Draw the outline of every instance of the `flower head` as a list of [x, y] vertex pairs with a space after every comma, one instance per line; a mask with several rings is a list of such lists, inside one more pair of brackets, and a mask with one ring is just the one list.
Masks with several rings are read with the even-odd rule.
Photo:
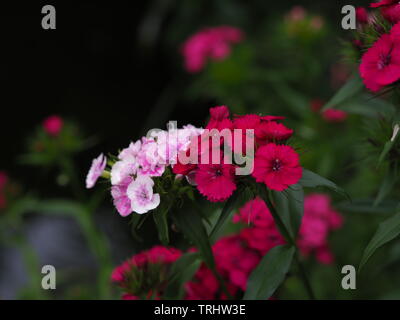
[[372, 3], [371, 2], [371, 7], [374, 8], [380, 8], [381, 13], [383, 17], [392, 23], [396, 23], [400, 21], [400, 4], [398, 0], [381, 0], [383, 1]]
[[111, 193], [113, 200], [114, 205], [118, 212], [122, 217], [125, 217], [132, 213], [132, 208], [131, 201], [127, 194], [127, 190], [129, 185], [130, 185], [133, 180], [133, 178], [128, 176], [118, 184], [117, 185], [113, 185], [111, 189]]
[[94, 159], [87, 175], [86, 180], [86, 188], [91, 189], [89, 188], [93, 188], [96, 183], [98, 179], [102, 174], [107, 164], [107, 158], [102, 154], [101, 154], [96, 158]]
[[160, 203], [160, 198], [159, 194], [154, 194], [153, 191], [154, 181], [150, 177], [146, 176], [138, 176], [134, 181], [130, 183], [127, 189], [127, 193], [128, 197], [131, 201], [131, 207], [133, 211], [139, 214], [145, 213], [158, 207]]
[[176, 261], [182, 254], [180, 250], [161, 246], [156, 246], [148, 250], [135, 255], [114, 269], [111, 276], [112, 282], [120, 287], [124, 291], [122, 299], [127, 300], [152, 299], [161, 299], [164, 291], [167, 284], [166, 280], [168, 276], [168, 272], [172, 263]]
[[235, 189], [236, 191], [235, 174], [235, 166], [231, 164], [224, 164], [222, 160], [220, 164], [200, 164], [196, 172], [195, 179], [199, 192], [206, 197], [209, 201], [214, 202], [221, 202], [227, 200], [232, 194]]
[[299, 156], [292, 147], [283, 145], [276, 145], [271, 143], [259, 148], [256, 153], [255, 158], [253, 176], [257, 182], [265, 183], [267, 187], [273, 190], [280, 191], [287, 189], [291, 185], [296, 184], [302, 176], [302, 169], [299, 163]]
[[271, 142], [277, 142], [286, 140], [290, 138], [293, 134], [293, 130], [286, 127], [282, 124], [274, 121], [270, 121], [268, 122], [264, 122], [257, 126], [255, 131], [256, 139], [259, 145], [263, 145], [267, 144]]
[[52, 115], [54, 116], [50, 116], [43, 121], [43, 128], [47, 134], [48, 133], [51, 136], [55, 137], [58, 136], [61, 131], [63, 127], [63, 122], [62, 118], [56, 115]]
[[400, 79], [400, 43], [394, 39], [393, 35], [383, 34], [363, 56], [361, 62], [359, 70], [360, 70], [360, 74], [367, 88], [374, 92], [378, 91], [385, 86], [392, 84]]
[[357, 23], [362, 24], [367, 24], [369, 19], [368, 18], [368, 11], [363, 7], [357, 7], [356, 10], [356, 17]]
[[229, 114], [229, 109], [225, 106], [218, 106], [216, 107], [210, 108], [210, 120], [206, 127], [206, 129], [217, 129], [221, 131], [221, 130], [226, 129], [232, 129], [233, 127], [232, 121], [229, 118], [230, 112]]

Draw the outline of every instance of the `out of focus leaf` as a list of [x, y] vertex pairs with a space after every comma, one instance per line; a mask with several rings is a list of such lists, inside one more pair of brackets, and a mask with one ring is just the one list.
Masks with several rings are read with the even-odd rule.
[[[384, 148], [382, 152], [379, 157], [377, 166], [378, 165], [379, 167], [384, 160], [395, 144], [398, 139], [399, 133], [398, 135], [398, 130], [395, 135], [388, 141], [385, 143]], [[397, 131], [398, 129], [398, 125], [396, 125], [397, 127]]]
[[293, 246], [284, 245], [282, 246], [276, 246], [267, 253], [256, 268], [251, 274], [248, 281], [247, 289], [243, 299], [246, 300], [265, 300], [271, 297], [284, 280], [287, 273], [291, 265], [295, 251]]
[[381, 185], [377, 196], [374, 202], [374, 206], [378, 206], [385, 198], [390, 192], [393, 188], [397, 180], [397, 170], [394, 168], [389, 168]]
[[276, 75], [271, 74], [267, 77], [274, 89], [277, 94], [282, 100], [286, 102], [288, 106], [294, 114], [297, 114], [301, 119], [306, 115], [309, 108], [309, 100], [301, 93], [290, 87], [283, 79]]
[[55, 199], [56, 200], [38, 201], [34, 209], [38, 212], [44, 214], [66, 215], [71, 216], [78, 214], [85, 210], [83, 206], [78, 202], [65, 200], [61, 200]]
[[292, 238], [295, 239], [299, 230], [304, 210], [304, 191], [301, 185], [297, 184], [292, 186], [283, 192], [273, 191], [273, 195], [275, 207], [277, 212], [282, 218], [283, 222], [288, 230], [291, 234]]
[[399, 212], [379, 225], [378, 229], [372, 239], [369, 243], [364, 252], [360, 263], [359, 270], [360, 271], [374, 253], [378, 249], [387, 243], [391, 241], [400, 235], [400, 212]]
[[363, 96], [358, 96], [351, 100], [347, 102], [347, 101], [338, 107], [338, 109], [345, 111], [352, 114], [358, 114], [366, 117], [375, 118], [382, 115], [390, 117], [394, 114], [396, 109], [394, 105], [387, 101], [379, 98], [373, 97], [369, 95], [361, 95]]
[[357, 94], [361, 92], [363, 87], [363, 83], [358, 73], [355, 73], [346, 83], [325, 105], [322, 110], [323, 111], [331, 108], [335, 108], [340, 104], [352, 98]]
[[375, 199], [359, 199], [351, 202], [345, 201], [334, 205], [339, 210], [349, 212], [359, 213], [376, 214], [381, 214], [386, 215], [392, 214], [396, 211], [398, 202], [394, 201], [382, 201], [378, 206], [374, 206]]

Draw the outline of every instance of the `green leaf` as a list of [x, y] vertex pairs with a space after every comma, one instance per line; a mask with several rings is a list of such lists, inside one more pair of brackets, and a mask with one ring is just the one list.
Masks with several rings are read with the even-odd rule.
[[131, 217], [130, 223], [131, 227], [131, 231], [134, 238], [139, 241], [141, 242], [143, 240], [139, 235], [137, 232], [137, 231], [141, 226], [147, 217], [149, 215], [132, 214]]
[[335, 204], [335, 206], [338, 210], [343, 211], [355, 213], [375, 214], [386, 215], [391, 215], [397, 211], [397, 202], [393, 200], [387, 200], [380, 203], [379, 206], [374, 206], [375, 199], [359, 199], [351, 202], [345, 201]]
[[241, 189], [238, 189], [227, 201], [224, 206], [218, 219], [210, 235], [210, 240], [214, 241], [218, 238], [220, 231], [225, 226], [226, 222], [230, 220], [231, 217], [236, 204], [241, 192]]
[[153, 218], [157, 228], [160, 241], [165, 246], [169, 244], [169, 230], [167, 216], [169, 210], [165, 208], [163, 210], [162, 206], [161, 209], [153, 211]]
[[383, 150], [378, 160], [378, 164], [376, 165], [380, 166], [388, 154], [394, 146], [399, 137], [398, 130], [399, 128], [397, 123], [395, 126], [394, 133], [393, 137], [388, 141], [386, 142]]
[[345, 111], [352, 114], [357, 114], [366, 117], [375, 118], [385, 116], [389, 118], [393, 117], [396, 109], [394, 105], [387, 101], [367, 94], [366, 95], [358, 96], [342, 104], [338, 109]]
[[302, 177], [299, 183], [304, 187], [309, 187], [313, 188], [320, 187], [326, 187], [342, 195], [347, 196], [346, 192], [341, 188], [339, 187], [333, 182], [327, 179], [322, 177], [315, 173], [306, 169], [303, 169], [303, 172]]
[[363, 83], [358, 73], [355, 73], [347, 82], [328, 102], [323, 108], [322, 111], [324, 111], [331, 108], [335, 108], [340, 104], [352, 98], [361, 92], [363, 87]]
[[269, 197], [266, 186], [261, 184], [258, 184], [258, 194], [265, 203], [270, 211], [279, 230], [281, 234], [287, 242], [291, 244], [294, 243], [294, 239], [292, 236], [292, 234], [283, 221], [281, 216], [277, 211], [275, 207], [272, 203]]
[[267, 253], [256, 268], [251, 274], [248, 281], [247, 289], [243, 299], [246, 300], [265, 300], [271, 297], [284, 280], [287, 273], [291, 265], [295, 251], [293, 246], [284, 245], [282, 246], [276, 246]]
[[277, 212], [281, 217], [282, 221], [291, 235], [292, 238], [295, 239], [299, 230], [304, 210], [304, 191], [301, 185], [297, 184], [292, 186], [283, 192], [279, 192], [275, 191], [272, 192], [275, 206]]
[[378, 229], [372, 239], [369, 243], [364, 252], [360, 263], [359, 270], [360, 271], [374, 253], [378, 249], [387, 243], [391, 241], [400, 235], [400, 213], [398, 213], [379, 225]]
[[168, 284], [166, 288], [164, 293], [164, 297], [166, 300], [181, 299], [183, 298], [184, 290], [184, 284], [192, 279], [194, 275], [200, 266], [201, 262], [198, 253], [187, 253], [183, 255], [173, 264], [169, 274]]
[[197, 248], [201, 254], [205, 262], [210, 269], [215, 269], [215, 264], [210, 242], [208, 235], [200, 215], [194, 211], [192, 215], [186, 210], [176, 210], [172, 216], [174, 221], [178, 227], [183, 233]]
[[66, 200], [62, 200], [54, 199], [56, 200], [38, 201], [34, 209], [38, 212], [44, 214], [66, 215], [71, 216], [75, 215], [80, 214], [86, 210], [79, 202], [72, 201]]
[[307, 114], [309, 103], [308, 99], [301, 93], [290, 87], [288, 83], [281, 77], [274, 73], [267, 75], [267, 80], [269, 80], [275, 91], [278, 96], [285, 102], [292, 112], [296, 114], [300, 117], [303, 118], [305, 114]]
[[389, 168], [381, 185], [377, 196], [375, 200], [373, 205], [376, 207], [377, 206], [381, 203], [392, 190], [397, 180], [397, 167], [393, 168]]

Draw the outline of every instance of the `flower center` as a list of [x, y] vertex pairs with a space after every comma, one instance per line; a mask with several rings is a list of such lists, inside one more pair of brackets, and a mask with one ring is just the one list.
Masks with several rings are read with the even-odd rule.
[[382, 53], [378, 62], [378, 69], [381, 70], [383, 69], [390, 64], [391, 60], [391, 53], [389, 53], [385, 55], [383, 54]]
[[149, 198], [146, 188], [143, 187], [138, 190], [137, 195], [137, 196], [139, 200], [144, 202], [148, 200]]
[[215, 175], [218, 177], [223, 175], [222, 171], [219, 167], [215, 172]]
[[275, 159], [272, 164], [272, 170], [274, 171], [278, 171], [282, 168], [282, 164], [280, 160], [279, 159]]

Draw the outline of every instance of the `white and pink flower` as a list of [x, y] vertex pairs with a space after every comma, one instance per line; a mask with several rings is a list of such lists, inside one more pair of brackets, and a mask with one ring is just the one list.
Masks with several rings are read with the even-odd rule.
[[153, 191], [154, 181], [150, 177], [146, 176], [138, 176], [134, 181], [130, 183], [127, 189], [127, 195], [131, 202], [131, 208], [134, 212], [139, 214], [143, 214], [158, 207], [160, 203], [160, 198], [159, 194], [154, 194]]
[[93, 188], [96, 183], [98, 179], [102, 174], [106, 166], [107, 162], [107, 158], [102, 154], [101, 154], [96, 158], [94, 159], [87, 175], [86, 180], [86, 188], [91, 189], [89, 188]]

